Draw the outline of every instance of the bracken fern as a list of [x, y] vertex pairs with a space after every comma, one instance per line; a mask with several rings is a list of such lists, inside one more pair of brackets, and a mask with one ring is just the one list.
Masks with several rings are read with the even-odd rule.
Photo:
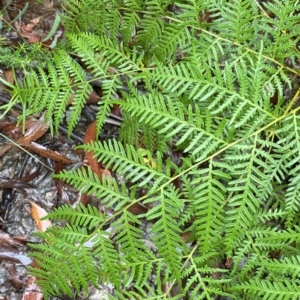
[[[25, 116], [46, 110], [46, 116], [52, 120], [52, 130], [56, 131], [67, 109], [71, 111], [69, 127], [71, 133], [79, 118], [95, 79], [102, 81], [102, 96], [97, 117], [97, 127], [100, 131], [113, 104], [121, 107], [124, 118], [120, 134], [121, 140], [111, 140], [92, 143], [77, 147], [94, 153], [98, 160], [116, 173], [123, 175], [125, 182], [121, 184], [114, 178], [105, 176], [101, 182], [90, 170], [81, 168], [56, 175], [83, 192], [94, 195], [114, 213], [108, 216], [89, 206], [62, 206], [49, 213], [48, 219], [66, 221], [65, 227], [53, 227], [39, 234], [44, 243], [32, 245], [39, 269], [29, 269], [38, 277], [45, 296], [86, 292], [90, 283], [96, 286], [110, 282], [115, 287], [110, 299], [218, 299], [292, 299], [300, 299], [299, 223], [300, 193], [300, 126], [299, 107], [295, 105], [298, 96], [299, 68], [299, 0], [261, 2], [250, 0], [230, 0], [143, 1], [133, 0], [88, 1], [67, 0], [63, 20], [67, 35], [68, 48], [57, 45], [46, 68], [31, 69], [23, 82], [17, 82], [13, 89], [12, 103], [22, 103]], [[176, 163], [166, 154], [171, 148], [182, 153], [181, 163]], [[148, 213], [135, 215], [129, 209], [137, 203], [147, 207]], [[142, 145], [148, 151], [147, 161], [138, 149]], [[149, 225], [149, 237], [145, 236], [143, 226], [145, 222]], [[144, 240], [151, 238], [153, 244], [150, 248]], [[86, 80], [86, 69], [92, 76], [92, 80]]]

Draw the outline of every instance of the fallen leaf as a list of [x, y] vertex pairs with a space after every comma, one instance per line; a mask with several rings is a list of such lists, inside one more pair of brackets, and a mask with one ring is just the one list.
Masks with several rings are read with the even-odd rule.
[[114, 104], [111, 110], [111, 114], [112, 113], [120, 117], [122, 117], [121, 107], [118, 105]]
[[57, 152], [47, 148], [46, 147], [34, 142], [32, 142], [28, 145], [26, 145], [26, 149], [30, 150], [44, 157], [49, 158], [55, 161], [60, 162], [64, 164], [70, 164], [73, 162], [65, 156]]
[[18, 144], [22, 146], [24, 146], [29, 145], [32, 141], [36, 141], [37, 139], [41, 137], [48, 131], [49, 127], [49, 121], [47, 122], [44, 121], [44, 116], [45, 116], [44, 112], [38, 121], [33, 124], [33, 126], [28, 129], [25, 133], [23, 137], [19, 138], [16, 142]]
[[89, 104], [98, 103], [100, 98], [98, 94], [94, 91], [93, 90], [90, 94], [88, 100], [87, 98], [87, 103]]
[[41, 220], [41, 218], [45, 217], [47, 214], [47, 212], [41, 207], [37, 204], [31, 201], [29, 201], [31, 205], [31, 214], [36, 224], [38, 230], [42, 232], [46, 231], [46, 229], [50, 227], [52, 224], [50, 220]]
[[34, 33], [32, 31], [33, 26], [30, 24], [25, 25], [23, 22], [20, 28], [20, 33], [22, 37], [27, 38], [27, 39], [30, 44], [34, 44], [35, 43], [40, 42], [41, 38], [42, 37], [40, 37]]
[[14, 73], [12, 69], [13, 68], [8, 68], [10, 69], [4, 70], [4, 74], [6, 79], [9, 83], [13, 85], [14, 83]]
[[30, 23], [34, 26], [37, 26], [40, 22], [41, 17], [36, 17], [38, 18], [35, 18], [31, 20], [30, 19]]
[[39, 286], [35, 283], [37, 277], [33, 276], [29, 278], [26, 284], [26, 287], [23, 294], [22, 300], [41, 300], [43, 299], [43, 295]]
[[90, 196], [86, 193], [80, 193], [79, 198], [79, 203], [84, 204], [82, 205], [87, 205], [90, 201]]
[[135, 203], [131, 205], [128, 209], [128, 211], [134, 215], [138, 215], [147, 213], [148, 212], [148, 208], [142, 204], [138, 203]]
[[21, 31], [23, 30], [29, 33], [30, 33], [34, 30], [32, 29], [37, 26], [40, 22], [40, 17], [36, 17], [38, 18], [35, 18], [29, 21], [27, 24], [23, 23], [21, 25]]
[[17, 240], [16, 240], [8, 234], [3, 232], [4, 231], [0, 231], [0, 242], [1, 242], [0, 244], [3, 245], [5, 244], [16, 247], [22, 246], [22, 243]]
[[[0, 130], [4, 133], [9, 137], [15, 140], [19, 138], [22, 134], [23, 124], [17, 125], [15, 124], [17, 123], [4, 118], [5, 119], [0, 120]], [[36, 121], [37, 120], [31, 119], [25, 121], [25, 129], [31, 128]]]
[[[23, 125], [16, 126], [15, 123], [11, 122], [9, 122], [6, 120], [1, 120], [0, 123], [0, 130], [4, 133], [5, 133], [8, 138], [13, 140], [17, 140], [22, 137], [22, 133]], [[6, 152], [13, 147], [13, 144], [8, 144], [0, 148], [0, 157]], [[25, 128], [27, 129], [33, 126], [33, 124], [37, 121], [29, 120], [25, 122]]]
[[[30, 144], [31, 142], [36, 140], [41, 137], [46, 133], [49, 128], [49, 122], [44, 123], [44, 114], [42, 114], [41, 118], [33, 123], [33, 125], [28, 128], [24, 135], [19, 138], [14, 143], [22, 146], [26, 146]], [[0, 149], [0, 157], [6, 152], [12, 148], [14, 144], [9, 144], [7, 145], [6, 145]]]
[[26, 181], [22, 178], [6, 178], [0, 177], [0, 189], [15, 188], [35, 188], [35, 186], [29, 183], [25, 182]]
[[15, 264], [14, 264], [10, 262], [6, 262], [4, 267], [7, 269], [11, 278], [11, 280], [13, 287], [17, 289], [17, 290], [21, 290], [24, 285], [24, 280], [22, 276], [18, 273], [16, 269]]
[[14, 146], [10, 144], [3, 146], [0, 150], [0, 157]]
[[[39, 144], [34, 142], [36, 140], [43, 136], [47, 132], [49, 128], [49, 122], [44, 122], [44, 113], [40, 119], [33, 122], [30, 120], [26, 122], [25, 127], [27, 129], [24, 135], [16, 139], [15, 144], [25, 147], [29, 150], [38, 154], [42, 156], [64, 164], [70, 164], [73, 162], [63, 155], [57, 152], [47, 148]], [[18, 134], [22, 127], [16, 126], [18, 127], [10, 127], [11, 124], [5, 121], [2, 123], [0, 123], [0, 129], [4, 130], [6, 128], [15, 134]], [[11, 149], [14, 145], [12, 143], [4, 146], [0, 149], [0, 157], [6, 152]], [[13, 131], [16, 130], [16, 132]]]
[[[97, 160], [94, 156], [94, 153], [91, 151], [85, 151], [85, 154], [89, 164], [93, 172], [98, 175], [98, 176], [100, 180], [102, 179], [102, 175], [104, 174], [111, 177], [109, 170], [107, 170], [100, 168]], [[95, 121], [89, 125], [86, 131], [84, 139], [84, 144], [86, 144], [92, 141], [96, 141], [97, 139], [96, 121]]]

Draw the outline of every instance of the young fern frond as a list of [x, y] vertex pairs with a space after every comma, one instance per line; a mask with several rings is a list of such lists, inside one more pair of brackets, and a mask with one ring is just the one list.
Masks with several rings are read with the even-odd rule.
[[255, 265], [257, 266], [261, 266], [267, 269], [268, 270], [273, 272], [279, 276], [288, 278], [288, 276], [292, 276], [290, 277], [299, 279], [299, 269], [300, 265], [299, 256], [295, 256], [297, 257], [292, 257], [291, 259], [287, 258], [282, 259], [278, 261], [269, 259], [262, 262], [256, 262]]
[[[232, 172], [229, 173], [232, 179], [229, 183], [228, 191], [232, 192], [228, 204], [230, 208], [227, 213], [227, 219], [231, 220], [226, 229], [227, 237], [229, 242], [226, 249], [227, 253], [231, 253], [232, 249], [236, 247], [244, 237], [244, 231], [253, 227], [253, 222], [257, 223], [253, 216], [257, 214], [259, 208], [262, 204], [264, 200], [264, 196], [269, 194], [264, 190], [271, 188], [268, 184], [268, 175], [261, 171], [261, 167], [265, 169], [268, 173], [268, 164], [263, 162], [263, 160], [260, 156], [262, 151], [258, 149], [261, 144], [258, 137], [256, 136], [244, 144], [240, 144], [232, 149], [236, 155], [225, 154], [224, 158], [227, 163], [232, 165]], [[234, 240], [237, 244], [231, 244]]]
[[[89, 206], [86, 207], [82, 205], [78, 205], [75, 210], [69, 206], [65, 205], [58, 208], [52, 213], [50, 213], [46, 216], [50, 218], [55, 217], [56, 220], [65, 220], [69, 221], [72, 225], [77, 226], [82, 226], [90, 231], [100, 223], [105, 221], [105, 216], [100, 214], [98, 210], [95, 207]], [[54, 228], [51, 228], [51, 233], [53, 229]], [[77, 241], [80, 242], [82, 241]]]
[[53, 123], [51, 129], [56, 131], [59, 125], [62, 121], [68, 105], [71, 100], [70, 112], [68, 128], [70, 133], [77, 123], [83, 107], [92, 89], [91, 85], [86, 80], [86, 74], [80, 65], [70, 58], [70, 55], [58, 49], [53, 55], [51, 65], [49, 62], [47, 74], [41, 67], [36, 70], [31, 69], [29, 73], [25, 78], [23, 82], [16, 83], [14, 90], [14, 99], [15, 103], [21, 103], [24, 109], [30, 108], [23, 113], [27, 115], [40, 112], [46, 108], [47, 110], [46, 115], [47, 119], [53, 119]]

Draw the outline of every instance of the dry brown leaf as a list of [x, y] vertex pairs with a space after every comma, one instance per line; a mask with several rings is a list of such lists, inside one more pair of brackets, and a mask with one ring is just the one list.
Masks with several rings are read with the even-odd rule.
[[65, 156], [57, 152], [47, 148], [46, 147], [34, 142], [31, 142], [30, 144], [26, 146], [27, 149], [32, 151], [44, 157], [49, 158], [55, 161], [60, 162], [64, 164], [70, 164], [73, 162]]
[[[24, 135], [19, 138], [15, 141], [15, 143], [22, 146], [26, 146], [30, 144], [31, 142], [36, 140], [41, 137], [46, 133], [49, 128], [49, 122], [44, 123], [44, 114], [43, 114], [40, 119], [36, 121], [30, 126], [28, 128]], [[9, 144], [7, 145], [6, 145], [0, 149], [0, 157], [6, 152], [12, 148], [14, 144]], [[27, 129], [27, 124], [26, 127]]]
[[[97, 160], [94, 156], [94, 153], [91, 151], [86, 151], [85, 153], [89, 164], [93, 172], [97, 174], [100, 180], [102, 179], [102, 175], [104, 174], [108, 176], [111, 176], [110, 172], [111, 171], [100, 168]], [[96, 141], [97, 139], [96, 121], [95, 121], [89, 125], [86, 131], [86, 133], [84, 139], [84, 144], [86, 144], [92, 141]]]
[[[17, 125], [16, 126], [16, 122], [13, 122], [8, 119], [3, 119], [1, 120], [0, 121], [0, 130], [8, 136], [13, 136], [11, 137], [15, 140], [21, 136], [22, 134], [23, 124]], [[27, 119], [25, 123], [25, 129], [27, 129], [33, 126], [36, 122], [36, 120], [32, 119]], [[16, 111], [12, 110], [12, 114], [13, 113]], [[16, 118], [20, 115], [17, 115], [13, 117], [17, 117]], [[16, 138], [13, 137], [16, 136]]]
[[0, 119], [0, 131], [2, 131], [9, 126], [15, 125], [15, 123], [12, 123], [8, 118], [4, 117], [5, 118]]
[[11, 144], [10, 144], [3, 146], [0, 150], [0, 157], [14, 146]]
[[4, 245], [5, 244], [16, 247], [22, 246], [22, 243], [17, 240], [16, 240], [8, 234], [3, 232], [4, 231], [0, 231], [0, 244]]
[[8, 123], [5, 125], [4, 126], [2, 131], [9, 139], [16, 140], [22, 136], [22, 130], [21, 126], [16, 126], [16, 124], [11, 122], [10, 124]]
[[12, 68], [10, 68], [5, 70], [4, 69], [4, 74], [6, 79], [9, 83], [13, 85], [14, 83], [14, 74]]
[[90, 104], [96, 103], [95, 104], [99, 102], [100, 98], [98, 94], [94, 91], [93, 90], [90, 94], [88, 100], [87, 98], [87, 103]]
[[47, 214], [47, 212], [41, 207], [37, 204], [31, 201], [29, 201], [31, 205], [31, 214], [36, 224], [38, 230], [42, 232], [46, 231], [46, 229], [52, 225], [51, 221], [49, 220], [41, 220], [41, 218], [45, 217]]
[[87, 205], [90, 201], [90, 196], [86, 193], [80, 193], [79, 202], [84, 205]]
[[17, 289], [17, 290], [21, 290], [23, 288], [24, 284], [24, 280], [19, 274], [16, 269], [16, 267], [14, 263], [10, 262], [6, 262], [5, 264], [5, 268], [6, 268], [8, 272], [10, 277], [11, 277], [11, 280], [13, 287]]
[[27, 38], [27, 39], [30, 44], [34, 44], [35, 43], [40, 42], [41, 38], [39, 36], [32, 32], [32, 28], [36, 25], [33, 26], [30, 24], [25, 25], [23, 22], [22, 25], [20, 27], [20, 33], [22, 37]]
[[36, 17], [38, 18], [35, 18], [29, 21], [27, 24], [23, 23], [21, 25], [21, 31], [23, 30], [29, 33], [33, 32], [33, 28], [37, 26], [39, 23], [41, 18], [40, 17]]
[[43, 299], [43, 295], [39, 287], [35, 282], [37, 277], [33, 276], [29, 278], [27, 282], [26, 287], [23, 294], [22, 300], [41, 300]]
[[[24, 135], [18, 138], [15, 143], [21, 146], [23, 146], [32, 151], [44, 157], [49, 158], [56, 161], [65, 164], [69, 164], [73, 162], [63, 155], [55, 151], [49, 149], [39, 144], [34, 142], [41, 137], [48, 131], [49, 127], [49, 122], [44, 122], [44, 113], [40, 119], [34, 122], [31, 121], [27, 121], [25, 126], [28, 128]], [[13, 147], [13, 144], [8, 144], [1, 148], [0, 149], [0, 157], [6, 152]], [[9, 126], [4, 123], [2, 127]], [[16, 128], [20, 130], [21, 127], [14, 127]], [[9, 128], [7, 129], [13, 130], [13, 128]]]
[[[104, 174], [107, 176], [111, 176], [111, 174], [109, 170], [104, 169], [100, 168], [97, 160], [94, 156], [94, 153], [91, 151], [85, 151], [86, 158], [93, 172], [97, 175], [100, 180], [102, 179], [102, 175]], [[92, 141], [96, 141], [97, 139], [96, 121], [95, 121], [89, 125], [86, 131], [86, 133], [84, 139], [84, 144], [86, 144]], [[89, 203], [90, 197], [85, 193], [84, 193], [80, 195], [80, 203], [86, 205]]]
[[[65, 191], [63, 181], [57, 178], [54, 178], [54, 182], [57, 190], [58, 197], [62, 203], [67, 204], [71, 204], [68, 193]], [[59, 174], [63, 169], [63, 164], [60, 162], [56, 162], [55, 165], [55, 174]], [[56, 206], [57, 202], [55, 199], [54, 206]]]
[[[15, 189], [28, 188], [35, 188], [35, 186], [31, 184], [26, 182], [25, 178], [6, 178], [0, 177], [0, 189], [17, 188]], [[32, 178], [28, 178], [31, 180], [32, 180]], [[36, 177], [36, 174], [35, 175]]]
[[147, 213], [148, 210], [147, 207], [139, 203], [135, 203], [131, 205], [128, 209], [128, 211], [134, 215], [138, 215]]
[[41, 137], [48, 131], [49, 127], [49, 120], [48, 122], [44, 122], [44, 118], [45, 114], [42, 114], [42, 115], [38, 121], [34, 123], [34, 125], [29, 128], [25, 133], [23, 137], [19, 138], [16, 142], [18, 144], [22, 146], [26, 146], [30, 144], [32, 141], [36, 141], [37, 139]]
[[35, 18], [31, 20], [30, 19], [30, 23], [34, 26], [36, 26], [40, 23], [41, 17], [36, 17], [38, 18]]

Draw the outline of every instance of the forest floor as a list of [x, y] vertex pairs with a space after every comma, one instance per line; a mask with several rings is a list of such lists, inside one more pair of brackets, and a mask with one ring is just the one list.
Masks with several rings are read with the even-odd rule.
[[[82, 150], [76, 150], [76, 146], [91, 141], [118, 138], [122, 115], [120, 108], [114, 106], [98, 138], [96, 138], [95, 117], [97, 113], [97, 104], [101, 96], [101, 83], [97, 85], [97, 80], [91, 80], [93, 85], [93, 92], [90, 94], [77, 125], [69, 137], [67, 132], [69, 113], [67, 112], [58, 132], [52, 134], [50, 122], [44, 122], [44, 115], [28, 117], [24, 123], [19, 118], [22, 114], [23, 107], [16, 105], [6, 114], [1, 106], [7, 104], [11, 99], [12, 95], [8, 86], [3, 85], [0, 79], [0, 300], [42, 300], [43, 296], [36, 282], [36, 278], [28, 273], [28, 267], [38, 267], [30, 254], [32, 250], [30, 243], [36, 244], [41, 242], [36, 233], [43, 231], [51, 225], [50, 221], [41, 221], [41, 218], [58, 207], [65, 204], [75, 206], [79, 203], [95, 205], [99, 211], [109, 215], [114, 214], [104, 207], [92, 196], [88, 196], [62, 181], [52, 177], [64, 170], [70, 170], [89, 165], [96, 175], [95, 169], [110, 172], [93, 157]], [[29, 45], [41, 44], [51, 51], [59, 40], [64, 41], [66, 33], [57, 16], [63, 12], [60, 0], [2, 0], [0, 4], [0, 49], [9, 48], [17, 51], [21, 47], [25, 47]], [[20, 81], [24, 79], [26, 71], [16, 68], [12, 69], [0, 56], [0, 76], [13, 86], [15, 81]], [[113, 293], [111, 285], [103, 286], [101, 292], [91, 287], [88, 299], [78, 294], [73, 297], [54, 297], [50, 300], [66, 299], [91, 300], [108, 299], [108, 295]], [[284, 86], [284, 97], [291, 100], [299, 88], [300, 80], [298, 75], [293, 75], [293, 87]], [[169, 145], [166, 155], [178, 166], [182, 161], [182, 150], [175, 151], [173, 145]], [[153, 244], [150, 240], [148, 223], [144, 221], [142, 225], [143, 238], [148, 247], [154, 249]], [[136, 203], [127, 210], [135, 215], [146, 213], [149, 207]], [[230, 268], [231, 259], [224, 261], [218, 261], [217, 269], [226, 269]], [[118, 183], [126, 181], [123, 177], [117, 175], [110, 171]], [[272, 104], [277, 104], [278, 94], [270, 100]], [[220, 295], [214, 299], [222, 300], [230, 298]], [[188, 234], [183, 233], [181, 237], [186, 242]], [[219, 272], [211, 275], [216, 277], [221, 276]], [[125, 90], [125, 84], [119, 88]], [[140, 194], [145, 193], [141, 188]], [[295, 106], [300, 106], [298, 101]], [[121, 92], [117, 95], [122, 97]]]
[[[26, 267], [35, 265], [33, 259], [28, 256], [30, 249], [27, 244], [39, 242], [38, 238], [33, 234], [48, 224], [39, 221], [40, 217], [59, 205], [64, 204], [74, 205], [79, 202], [84, 200], [85, 196], [81, 194], [70, 186], [58, 180], [54, 180], [52, 175], [64, 169], [71, 169], [84, 163], [85, 154], [81, 151], [74, 150], [75, 146], [82, 143], [88, 125], [93, 121], [94, 113], [92, 105], [87, 105], [82, 118], [70, 139], [61, 131], [53, 137], [49, 132], [49, 124], [33, 118], [26, 121], [25, 128], [17, 124], [17, 119], [20, 114], [22, 107], [14, 107], [5, 118], [0, 119], [0, 196], [2, 200], [0, 210], [0, 300], [18, 300], [23, 299], [32, 300], [43, 299], [42, 295], [35, 283], [35, 279], [28, 274]], [[11, 24], [10, 31], [0, 31], [4, 42], [1, 47], [15, 47], [21, 43], [30, 44], [41, 42], [53, 28], [56, 14], [61, 12], [60, 1], [53, 1], [44, 0], [42, 4], [35, 1], [3, 1], [0, 9], [3, 13], [2, 22]], [[106, 128], [102, 134], [107, 137], [118, 133], [118, 121], [114, 124], [106, 124]], [[0, 57], [0, 66], [2, 75], [6, 80], [13, 81], [12, 70], [3, 65]], [[0, 85], [0, 106], [10, 100], [10, 94]], [[101, 295], [91, 289], [89, 299], [106, 299], [105, 295]], [[61, 37], [64, 33], [60, 26], [56, 31], [57, 36]], [[48, 46], [54, 40], [55, 35], [44, 44]], [[23, 147], [29, 143], [32, 144], [34, 148]], [[94, 200], [89, 198], [89, 204]], [[79, 296], [75, 299], [83, 299]]]

